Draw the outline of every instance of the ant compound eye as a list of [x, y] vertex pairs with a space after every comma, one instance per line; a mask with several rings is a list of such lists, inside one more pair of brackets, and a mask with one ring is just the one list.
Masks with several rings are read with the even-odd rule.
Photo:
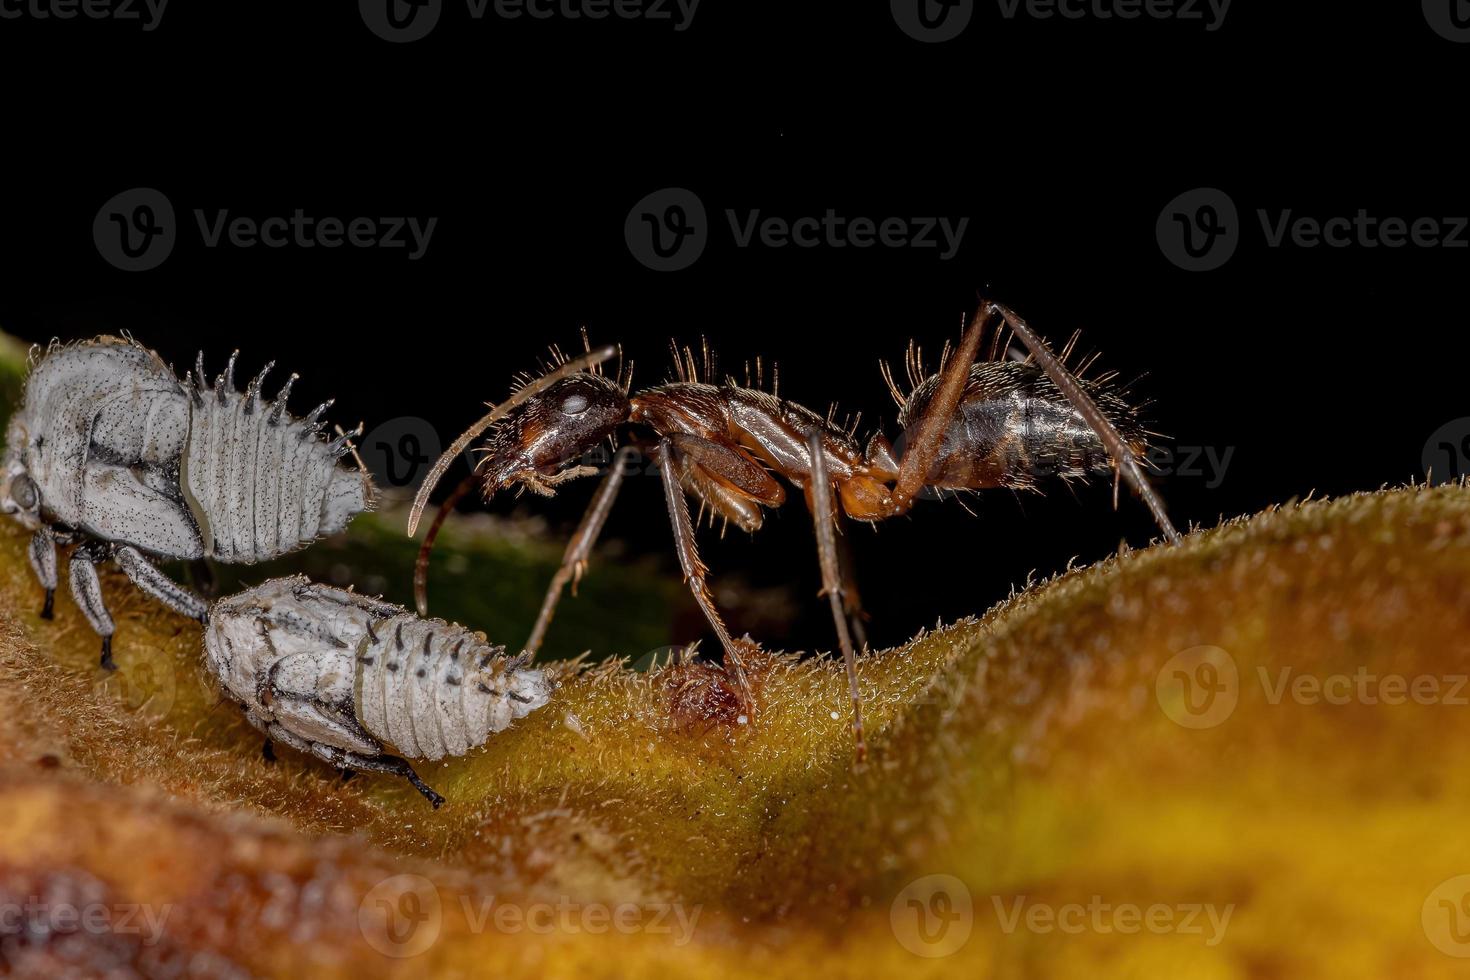
[[578, 415], [586, 411], [589, 405], [589, 401], [586, 396], [579, 394], [571, 394], [565, 398], [560, 407], [564, 415]]
[[29, 511], [35, 508], [38, 502], [38, 492], [35, 484], [28, 475], [23, 473], [17, 475], [12, 481], [10, 487], [10, 496], [21, 509]]

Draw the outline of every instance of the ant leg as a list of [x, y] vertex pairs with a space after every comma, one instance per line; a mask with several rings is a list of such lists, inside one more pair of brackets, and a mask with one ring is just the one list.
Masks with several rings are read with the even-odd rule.
[[[855, 562], [849, 539], [843, 534], [839, 533], [836, 537], [838, 557], [838, 565], [842, 587], [843, 608], [846, 614], [854, 643], [857, 649], [864, 649], [869, 645], [865, 625], [869, 618], [863, 607], [857, 584]], [[837, 518], [840, 529], [841, 521], [840, 514]]]
[[548, 588], [532, 632], [523, 649], [534, 657], [542, 644], [564, 588], [570, 580], [572, 592], [575, 597], [577, 585], [586, 569], [590, 554], [616, 499], [625, 475], [625, 468], [637, 452], [633, 446], [624, 446], [614, 455], [608, 472], [598, 487], [588, 508], [567, 546], [560, 566]]
[[58, 582], [57, 549], [55, 536], [51, 529], [43, 526], [32, 537], [28, 551], [29, 562], [45, 591], [44, 605], [40, 615], [43, 619], [52, 619], [54, 615], [54, 600]]
[[106, 558], [106, 548], [95, 542], [88, 542], [74, 551], [69, 562], [69, 579], [74, 598], [92, 627], [102, 638], [101, 667], [110, 671], [116, 669], [111, 652], [111, 640], [116, 627], [106, 608], [95, 563]]
[[428, 617], [427, 582], [429, 559], [437, 537], [447, 518], [461, 499], [475, 487], [480, 479], [474, 470], [455, 487], [453, 492], [442, 502], [427, 530], [416, 559], [413, 581], [416, 607], [420, 616]]
[[993, 304], [983, 303], [972, 319], [956, 351], [943, 368], [940, 384], [925, 409], [899, 463], [899, 474], [892, 492], [892, 516], [906, 513], [928, 481], [929, 471], [942, 445], [943, 437], [961, 399], [972, 366], [976, 359], [985, 325], [999, 309]]
[[1180, 543], [1180, 535], [1167, 516], [1162, 502], [1117, 429], [1061, 362], [1053, 355], [1045, 342], [1016, 314], [1000, 304], [990, 303], [985, 307], [999, 312], [1013, 332], [1020, 338], [1052, 382], [1083, 416], [1105, 445], [1122, 475], [1147, 506], [1165, 537], [1172, 544]]
[[209, 608], [207, 603], [169, 578], [147, 559], [142, 553], [132, 546], [119, 547], [114, 556], [118, 564], [131, 581], [143, 591], [184, 616], [203, 622], [207, 617]]
[[675, 539], [676, 550], [686, 583], [723, 646], [727, 667], [734, 675], [746, 704], [754, 711], [754, 697], [738, 651], [713, 602], [706, 583], [707, 568], [700, 559], [686, 499], [675, 468], [674, 449], [668, 438], [661, 438], [657, 447], [658, 462]]
[[856, 659], [843, 602], [844, 592], [840, 573], [835, 533], [835, 511], [831, 484], [827, 475], [820, 431], [814, 429], [806, 438], [811, 470], [808, 495], [814, 520], [824, 592], [828, 597], [845, 663], [853, 710], [852, 723], [857, 761], [864, 762], [867, 753], [862, 714], [862, 700], [857, 677]]

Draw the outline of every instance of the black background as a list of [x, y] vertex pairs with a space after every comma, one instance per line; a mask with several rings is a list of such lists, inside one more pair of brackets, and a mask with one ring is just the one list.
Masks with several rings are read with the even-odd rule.
[[[120, 20], [0, 19], [0, 63], [6, 96], [0, 205], [0, 328], [32, 341], [128, 330], [183, 368], [201, 346], [215, 369], [238, 346], [246, 377], [268, 357], [303, 375], [292, 404], [300, 409], [335, 394], [339, 422], [425, 416], [447, 441], [554, 343], [621, 341], [646, 385], [666, 376], [668, 339], [707, 336], [731, 368], [757, 353], [780, 362], [783, 394], [819, 409], [833, 400], [892, 432], [894, 409], [876, 367], [916, 337], [934, 353], [981, 290], [1009, 303], [1056, 343], [1076, 329], [1148, 400], [1154, 425], [1178, 445], [1232, 453], [1223, 475], [1175, 473], [1159, 481], [1176, 523], [1209, 524], [1309, 493], [1336, 495], [1422, 478], [1425, 443], [1437, 428], [1465, 415], [1464, 248], [1268, 247], [1256, 212], [1439, 219], [1469, 213], [1461, 141], [1468, 46], [1439, 37], [1417, 4], [1382, 5], [1374, 17], [1331, 4], [1234, 4], [1217, 31], [1197, 21], [1004, 17], [983, 1], [959, 39], [922, 45], [899, 30], [886, 5], [702, 3], [688, 30], [646, 20], [473, 20], [453, 1], [426, 39], [393, 45], [371, 34], [355, 6], [175, 3], [153, 32]], [[1099, 486], [1041, 496], [991, 492], [970, 505], [922, 503], [909, 518], [852, 533], [876, 640], [895, 643], [921, 626], [985, 608], [1027, 577], [1148, 540], [1153, 527], [1142, 505]], [[427, 255], [409, 262], [403, 249], [203, 248], [193, 209], [247, 216], [438, 217]], [[944, 262], [935, 249], [735, 247], [724, 211], [796, 218], [832, 210], [847, 217], [969, 217], [960, 254]], [[712, 570], [815, 597], [817, 577], [806, 510], [793, 503], [754, 537], [701, 535]], [[107, 264], [92, 239], [92, 221], [109, 197], [136, 186], [161, 189], [179, 214], [179, 243], [159, 268], [129, 274]], [[710, 212], [710, 245], [689, 269], [660, 273], [641, 266], [624, 241], [624, 219], [643, 195], [672, 185], [693, 190]], [[1154, 224], [1173, 197], [1198, 186], [1223, 189], [1240, 209], [1239, 249], [1215, 272], [1184, 272], [1163, 255]], [[608, 531], [676, 572], [658, 483], [633, 479]], [[584, 480], [553, 501], [501, 499], [493, 510], [530, 509], [568, 530], [594, 487]], [[830, 627], [814, 599], [775, 646], [829, 646]]]

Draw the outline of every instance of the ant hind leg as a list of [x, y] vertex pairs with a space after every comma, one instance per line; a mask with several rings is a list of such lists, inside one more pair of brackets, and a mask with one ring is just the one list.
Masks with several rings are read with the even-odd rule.
[[1181, 537], [1167, 515], [1163, 503], [1120, 433], [1074, 376], [1050, 350], [1044, 340], [1022, 319], [1006, 307], [995, 303], [987, 303], [984, 308], [999, 312], [1014, 334], [1021, 339], [1044, 372], [1084, 418], [1103, 442], [1122, 476], [1145, 503], [1169, 544], [1179, 544]]

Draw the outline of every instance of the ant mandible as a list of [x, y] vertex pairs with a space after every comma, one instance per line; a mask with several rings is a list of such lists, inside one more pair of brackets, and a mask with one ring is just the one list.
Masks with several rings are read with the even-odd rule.
[[[414, 588], [420, 613], [427, 614], [427, 558], [440, 525], [457, 501], [477, 482], [487, 497], [514, 484], [550, 496], [560, 483], [599, 471], [572, 463], [628, 423], [652, 436], [620, 447], [563, 556], [525, 649], [533, 655], [541, 644], [565, 585], [579, 581], [635, 451], [646, 450], [659, 469], [684, 579], [720, 641], [744, 703], [753, 707], [753, 696], [740, 653], [712, 600], [689, 513], [686, 491], [739, 528], [753, 532], [762, 525], [763, 508], [781, 506], [787, 496], [775, 474], [803, 491], [814, 519], [821, 574], [847, 669], [857, 758], [867, 756], [847, 597], [852, 591], [843, 580], [836, 539], [837, 503], [850, 519], [873, 523], [907, 513], [924, 490], [1031, 488], [1039, 474], [1076, 478], [1113, 470], [1140, 496], [1171, 545], [1181, 539], [1138, 461], [1147, 437], [1135, 410], [1107, 385], [1108, 377], [1084, 381], [1064, 365], [1071, 343], [1059, 359], [1025, 321], [997, 302], [982, 302], [952, 354], [947, 351], [937, 372], [924, 378], [916, 350], [910, 349], [911, 392], [902, 393], [885, 364], [883, 374], [900, 409], [901, 453], [879, 431], [861, 448], [852, 429], [762, 389], [699, 380], [689, 351], [676, 380], [629, 395], [629, 379], [603, 377], [596, 367], [618, 352], [611, 346], [590, 350], [525, 385], [463, 434], [436, 463], [413, 503], [407, 533], [414, 534], [430, 493], [454, 458], [489, 429], [484, 459], [441, 507], [421, 547]], [[1031, 354], [1025, 361], [994, 358], [1001, 334], [997, 331], [990, 360], [977, 361], [985, 328], [998, 316]]]

